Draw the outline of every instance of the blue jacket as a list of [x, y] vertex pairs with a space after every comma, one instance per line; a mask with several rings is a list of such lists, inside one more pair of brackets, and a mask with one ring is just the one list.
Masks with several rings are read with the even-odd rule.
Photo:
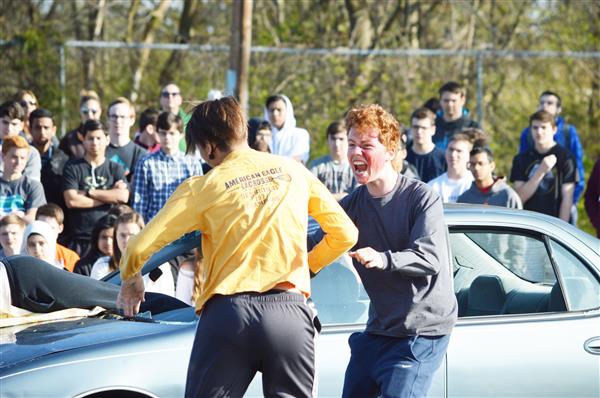
[[[578, 179], [575, 186], [573, 203], [576, 204], [584, 190], [585, 183], [583, 161], [583, 149], [574, 125], [566, 124], [562, 117], [557, 116], [556, 121], [557, 127], [557, 131], [554, 137], [555, 142], [567, 149], [568, 149], [575, 158], [577, 170]], [[519, 153], [523, 153], [531, 149], [530, 140], [528, 140], [528, 136], [530, 136], [530, 128], [528, 127], [521, 132], [520, 140]], [[569, 143], [565, 142], [566, 138], [564, 133], [565, 129], [569, 129]]]

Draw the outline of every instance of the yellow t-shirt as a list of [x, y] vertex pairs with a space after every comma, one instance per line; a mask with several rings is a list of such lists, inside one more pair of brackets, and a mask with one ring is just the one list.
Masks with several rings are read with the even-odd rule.
[[[144, 263], [154, 252], [188, 232], [198, 230], [202, 231], [202, 248], [204, 256], [204, 283], [202, 291], [196, 302], [196, 311], [200, 312], [207, 300], [215, 294], [227, 295], [242, 292], [265, 292], [282, 282], [290, 282], [308, 297], [310, 293], [310, 277], [307, 264], [314, 273], [332, 262], [356, 243], [358, 230], [324, 185], [301, 164], [293, 160], [248, 149], [231, 152], [219, 166], [202, 176], [191, 177], [179, 186], [161, 210], [138, 235], [130, 239], [120, 265], [123, 280], [127, 280], [141, 269]], [[317, 220], [325, 233], [325, 238], [308, 253], [306, 246], [307, 223], [309, 214]]]

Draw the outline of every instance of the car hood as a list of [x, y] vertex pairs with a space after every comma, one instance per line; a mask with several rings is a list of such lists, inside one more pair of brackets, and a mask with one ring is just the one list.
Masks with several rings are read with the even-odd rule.
[[185, 327], [194, 327], [193, 323], [165, 322], [142, 322], [117, 319], [85, 318], [80, 318], [75, 320], [48, 322], [4, 328], [0, 329], [0, 368], [3, 372], [13, 367], [35, 359], [65, 351], [100, 345], [115, 341], [123, 342], [129, 339], [165, 333]]

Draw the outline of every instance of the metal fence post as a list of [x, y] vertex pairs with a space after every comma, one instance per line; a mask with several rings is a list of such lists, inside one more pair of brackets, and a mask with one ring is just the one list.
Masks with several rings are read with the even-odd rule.
[[484, 113], [483, 106], [483, 54], [480, 52], [478, 52], [476, 58], [476, 67], [477, 79], [476, 77], [477, 85], [477, 121], [481, 126], [483, 119], [483, 111]]
[[66, 133], [66, 91], [65, 54], [65, 45], [61, 44], [59, 48], [60, 67], [59, 78], [61, 94], [60, 102], [61, 110], [61, 137], [64, 137]]

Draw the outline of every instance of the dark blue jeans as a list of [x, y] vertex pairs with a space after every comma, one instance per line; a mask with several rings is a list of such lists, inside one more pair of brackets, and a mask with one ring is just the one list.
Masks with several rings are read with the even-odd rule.
[[364, 332], [352, 333], [349, 339], [349, 343], [351, 350], [351, 357], [345, 375], [343, 397], [354, 398], [379, 397], [425, 397], [430, 387], [435, 372], [441, 364], [446, 352], [450, 336], [411, 336], [402, 338], [377, 335]]

